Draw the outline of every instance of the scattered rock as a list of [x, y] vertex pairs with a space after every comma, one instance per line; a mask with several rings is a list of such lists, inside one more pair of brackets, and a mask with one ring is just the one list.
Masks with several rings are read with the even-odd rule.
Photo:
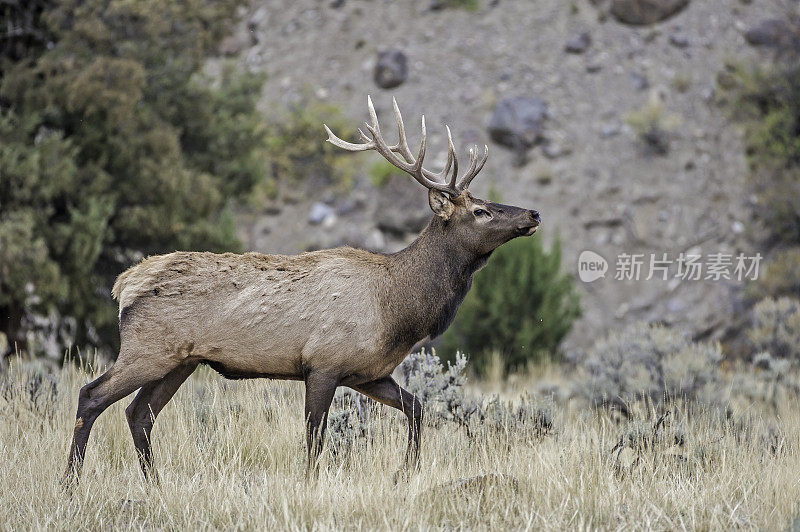
[[591, 37], [589, 33], [585, 31], [571, 37], [567, 42], [565, 46], [565, 50], [567, 53], [580, 54], [585, 52], [591, 44]]
[[315, 225], [320, 224], [326, 221], [327, 218], [335, 217], [335, 210], [330, 206], [321, 202], [315, 202], [312, 206], [308, 218], [308, 223]]
[[381, 190], [376, 202], [375, 215], [375, 225], [382, 231], [394, 236], [400, 236], [421, 231], [427, 224], [431, 216], [425, 191], [409, 178], [391, 178]]
[[602, 124], [600, 134], [601, 138], [609, 138], [618, 135], [620, 132], [621, 128], [619, 124]]
[[668, 18], [676, 14], [683, 9], [689, 4], [689, 0], [612, 0], [610, 12], [620, 22], [633, 25], [646, 25], [655, 23]]
[[488, 131], [492, 140], [497, 143], [510, 148], [518, 152], [523, 152], [533, 146], [541, 140], [545, 121], [548, 115], [547, 105], [541, 98], [519, 96], [503, 99], [496, 105], [488, 126]]
[[603, 66], [600, 58], [596, 57], [586, 63], [586, 71], [589, 73], [597, 73], [601, 71]]
[[782, 48], [796, 46], [800, 43], [800, 31], [792, 27], [789, 23], [782, 19], [765, 19], [755, 25], [747, 30], [744, 35], [745, 40], [750, 44], [754, 46], [763, 46], [777, 48]]
[[556, 142], [548, 140], [545, 144], [542, 149], [543, 154], [549, 159], [556, 159], [571, 154], [573, 150], [571, 146], [567, 143]]
[[670, 44], [678, 48], [685, 48], [689, 46], [689, 41], [688, 37], [684, 34], [680, 32], [677, 32], [670, 35], [669, 40]]
[[374, 81], [381, 88], [388, 89], [396, 87], [400, 85], [407, 79], [408, 73], [408, 63], [406, 55], [400, 50], [396, 49], [391, 49], [379, 53], [377, 62], [374, 71]]
[[642, 91], [648, 89], [650, 85], [647, 77], [637, 72], [632, 72], [631, 77], [633, 84], [634, 88], [638, 91]]

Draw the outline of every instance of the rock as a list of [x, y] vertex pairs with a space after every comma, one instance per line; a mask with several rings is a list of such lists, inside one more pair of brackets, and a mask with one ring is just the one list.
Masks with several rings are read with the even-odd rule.
[[689, 46], [689, 41], [688, 37], [684, 34], [680, 32], [677, 32], [670, 35], [669, 40], [670, 44], [678, 48], [685, 48]]
[[800, 30], [794, 29], [789, 23], [782, 19], [765, 19], [747, 30], [744, 35], [745, 40], [750, 44], [754, 46], [763, 46], [777, 48], [783, 48], [797, 46], [800, 42]]
[[539, 98], [519, 96], [503, 99], [496, 105], [488, 126], [488, 131], [492, 140], [497, 143], [515, 150], [519, 152], [523, 152], [533, 146], [541, 140], [545, 121], [548, 115], [547, 104]]
[[650, 86], [648, 78], [642, 74], [636, 72], [632, 72], [631, 77], [633, 84], [634, 88], [638, 91], [646, 90]]
[[610, 12], [620, 22], [633, 25], [646, 25], [655, 23], [668, 18], [676, 14], [683, 9], [689, 4], [689, 0], [612, 0]]
[[621, 129], [618, 124], [602, 124], [600, 134], [601, 138], [609, 138], [615, 136], [619, 134]]
[[374, 71], [374, 81], [381, 88], [388, 89], [396, 87], [400, 85], [407, 79], [408, 73], [408, 63], [406, 55], [401, 51], [397, 49], [391, 49], [379, 53], [377, 62]]
[[374, 217], [376, 226], [382, 231], [391, 235], [401, 237], [407, 234], [415, 234], [422, 230], [427, 224], [431, 217], [431, 212], [428, 205], [427, 196], [424, 189], [416, 184], [412, 179], [399, 177], [390, 179], [381, 189], [377, 199]]
[[316, 225], [323, 223], [327, 219], [331, 217], [335, 217], [335, 210], [330, 206], [321, 202], [315, 202], [311, 208], [308, 219], [309, 223]]
[[549, 159], [555, 159], [566, 156], [572, 153], [573, 149], [568, 143], [549, 141], [543, 146], [542, 152]]
[[591, 44], [591, 37], [589, 33], [585, 31], [571, 37], [567, 42], [565, 46], [565, 50], [567, 53], [580, 54], [586, 51]]
[[601, 71], [603, 66], [602, 61], [600, 57], [594, 57], [586, 63], [586, 66], [585, 66], [587, 73], [593, 73], [591, 74], [597, 73]]

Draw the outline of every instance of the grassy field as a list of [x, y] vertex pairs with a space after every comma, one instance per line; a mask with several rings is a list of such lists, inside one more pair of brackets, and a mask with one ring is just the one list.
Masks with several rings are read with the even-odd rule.
[[[347, 457], [325, 453], [319, 480], [306, 483], [301, 384], [263, 381], [228, 382], [206, 370], [196, 372], [161, 415], [154, 428], [154, 454], [160, 478], [158, 486], [146, 483], [140, 473], [123, 410], [128, 401], [121, 401], [100, 417], [91, 436], [83, 478], [70, 496], [59, 488], [72, 430], [78, 391], [92, 376], [72, 367], [55, 375], [56, 395], [40, 392], [33, 401], [27, 390], [27, 375], [11, 366], [0, 401], [0, 530], [39, 529], [358, 529], [501, 528], [524, 529], [781, 529], [791, 526], [800, 498], [800, 413], [794, 400], [776, 419], [751, 408], [747, 429], [733, 430], [707, 411], [681, 421], [680, 430], [643, 413], [638, 425], [624, 425], [607, 415], [561, 404], [554, 432], [542, 438], [517, 437], [512, 429], [470, 441], [463, 430], [449, 424], [424, 431], [421, 470], [396, 483], [393, 478], [405, 451], [405, 419], [390, 410], [381, 410], [370, 438], [358, 439]], [[623, 446], [612, 452], [621, 435], [635, 426], [664, 435], [633, 448]], [[765, 441], [766, 428], [777, 419], [783, 433]], [[51, 389], [46, 379], [40, 389]]]

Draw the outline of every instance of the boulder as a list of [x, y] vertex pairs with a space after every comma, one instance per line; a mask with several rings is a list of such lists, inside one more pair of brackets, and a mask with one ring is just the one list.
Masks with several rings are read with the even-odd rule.
[[335, 217], [335, 210], [330, 206], [321, 202], [315, 202], [311, 207], [308, 218], [309, 223], [314, 225], [321, 224], [327, 220]]
[[610, 12], [620, 22], [633, 25], [646, 25], [655, 23], [668, 18], [676, 14], [683, 9], [689, 4], [689, 0], [612, 0]]
[[584, 31], [571, 37], [567, 42], [565, 46], [565, 50], [567, 53], [580, 54], [585, 52], [591, 44], [591, 37], [589, 33]]
[[678, 48], [685, 48], [689, 46], [690, 42], [688, 38], [684, 33], [680, 32], [674, 32], [669, 37], [669, 43], [674, 46]]
[[494, 142], [521, 152], [530, 148], [542, 139], [545, 121], [548, 115], [548, 108], [544, 101], [535, 97], [519, 96], [503, 99], [496, 105], [488, 126], [489, 135]]
[[400, 50], [396, 49], [391, 49], [379, 53], [376, 65], [374, 71], [374, 80], [377, 85], [384, 89], [388, 89], [396, 87], [400, 85], [407, 79], [408, 73], [408, 63], [406, 55]]
[[381, 188], [377, 199], [374, 217], [375, 225], [383, 232], [393, 236], [401, 237], [405, 235], [418, 233], [426, 226], [432, 215], [428, 203], [426, 190], [404, 174], [398, 172], [398, 176], [392, 176], [386, 184]]
[[763, 46], [777, 48], [785, 48], [800, 45], [800, 28], [794, 28], [786, 21], [782, 19], [765, 19], [748, 29], [744, 35], [746, 41], [753, 46]]
[[648, 78], [644, 75], [635, 71], [630, 74], [634, 88], [638, 91], [646, 90], [650, 86]]

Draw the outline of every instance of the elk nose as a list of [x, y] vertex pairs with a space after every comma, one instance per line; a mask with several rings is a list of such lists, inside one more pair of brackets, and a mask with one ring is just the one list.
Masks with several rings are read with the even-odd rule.
[[538, 225], [539, 224], [541, 220], [539, 212], [534, 210], [530, 210], [529, 213], [530, 218]]

